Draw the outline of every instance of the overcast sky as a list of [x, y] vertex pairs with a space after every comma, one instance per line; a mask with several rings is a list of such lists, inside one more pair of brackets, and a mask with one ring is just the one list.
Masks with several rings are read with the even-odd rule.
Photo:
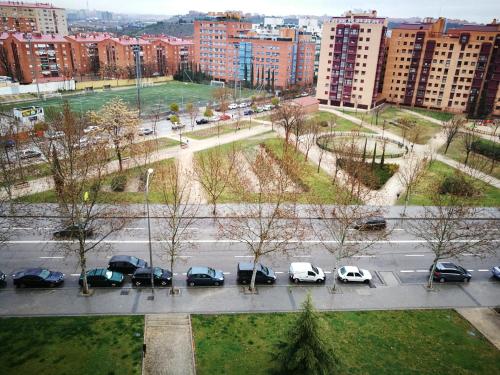
[[[494, 18], [500, 18], [500, 0], [374, 0], [370, 1], [356, 0], [252, 0], [248, 1], [238, 0], [99, 0], [88, 0], [88, 9], [107, 10], [122, 13], [163, 14], [169, 15], [186, 13], [190, 10], [207, 11], [240, 10], [245, 12], [258, 13], [269, 15], [280, 15], [301, 14], [337, 16], [349, 9], [376, 9], [380, 15], [388, 17], [433, 17], [444, 16], [448, 18], [465, 19], [474, 22], [489, 22]], [[86, 8], [86, 0], [51, 0], [55, 5], [75, 9]]]

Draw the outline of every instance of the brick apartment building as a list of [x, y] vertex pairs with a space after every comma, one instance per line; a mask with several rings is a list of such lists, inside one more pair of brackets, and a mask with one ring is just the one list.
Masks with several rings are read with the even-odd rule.
[[401, 25], [392, 30], [389, 44], [383, 90], [383, 95], [388, 102], [404, 105], [423, 107], [460, 113], [500, 115], [500, 24], [494, 23], [485, 26], [475, 25], [467, 25], [454, 29], [445, 30], [445, 19], [441, 18], [435, 21], [429, 19], [422, 23]]
[[348, 11], [343, 17], [334, 17], [323, 25], [323, 29], [316, 95], [321, 104], [342, 107], [355, 107], [363, 109], [373, 108], [379, 101], [379, 89], [385, 50], [385, 40], [387, 25], [387, 19], [377, 17], [376, 10], [369, 13], [362, 13], [356, 14]]
[[163, 35], [145, 35], [141, 37], [149, 42], [154, 46], [156, 58], [157, 70], [160, 75], [175, 75], [180, 68], [185, 68], [190, 67], [195, 64], [194, 55], [194, 44], [192, 40], [184, 39]]
[[194, 24], [194, 58], [199, 64], [201, 70], [210, 75], [215, 79], [226, 82], [251, 82], [253, 77], [253, 85], [266, 87], [285, 88], [295, 85], [312, 85], [314, 77], [314, 64], [315, 46], [310, 34], [291, 29], [283, 30], [279, 36], [273, 36], [259, 35], [251, 30], [251, 23], [243, 21], [238, 13], [224, 13], [197, 20]]
[[68, 34], [68, 29], [65, 9], [56, 7], [48, 3], [26, 3], [19, 1], [2, 1], [0, 4], [0, 31], [21, 32], [25, 33], [38, 32], [44, 34], [60, 34], [64, 36]]
[[105, 40], [112, 37], [111, 35], [104, 33], [95, 33], [87, 34], [82, 33], [74, 35], [66, 36], [66, 40], [71, 44], [71, 50], [75, 77], [90, 75], [96, 75], [100, 74], [99, 44]]
[[0, 39], [3, 43], [3, 52], [5, 63], [0, 64], [0, 75], [10, 75], [17, 81], [21, 83], [32, 83], [36, 77], [39, 82], [68, 79], [72, 77], [73, 73], [73, 65], [71, 55], [71, 45], [62, 35], [33, 33], [34, 34], [18, 33], [3, 33]]

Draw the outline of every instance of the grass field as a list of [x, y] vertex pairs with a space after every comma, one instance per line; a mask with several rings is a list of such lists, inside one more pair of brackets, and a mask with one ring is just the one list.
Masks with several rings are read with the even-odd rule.
[[[419, 182], [410, 197], [409, 202], [410, 205], [431, 205], [432, 203], [429, 198], [428, 189], [438, 181], [440, 181], [445, 177], [453, 174], [455, 169], [439, 161], [433, 161], [428, 168], [422, 179]], [[474, 206], [500, 207], [500, 189], [494, 187], [479, 180], [470, 178], [470, 181], [472, 181], [477, 189], [481, 192], [481, 196], [466, 199], [467, 203]], [[403, 206], [405, 197], [403, 193], [397, 203]]]
[[116, 375], [124, 375], [141, 374], [141, 366], [144, 316], [90, 316], [88, 317], [54, 317], [32, 318], [6, 318], [0, 319], [0, 341], [2, 345], [0, 352], [0, 374], [17, 374], [60, 375], [64, 374], [83, 375], [91, 374]]
[[[327, 121], [332, 123], [335, 122], [335, 126], [333, 127], [333, 131], [341, 132], [360, 131], [358, 132], [374, 133], [374, 132], [362, 126], [360, 126], [348, 120], [338, 116], [336, 116], [332, 113], [324, 111], [320, 111], [309, 117], [318, 122]], [[330, 131], [330, 127], [321, 128], [326, 132]]]
[[422, 108], [412, 107], [407, 108], [407, 109], [421, 114], [435, 119], [441, 121], [449, 121], [454, 115], [453, 113], [438, 111], [431, 110]]
[[[172, 103], [184, 104], [192, 102], [198, 105], [204, 105], [210, 100], [212, 100], [212, 94], [215, 87], [207, 85], [173, 81], [157, 85], [141, 88], [142, 113], [148, 113], [157, 105], [161, 105], [164, 110]], [[117, 97], [122, 99], [132, 107], [137, 109], [137, 87], [114, 88], [108, 91], [99, 91], [89, 94], [78, 93], [65, 96], [62, 98], [51, 98], [44, 101], [31, 101], [20, 103], [2, 105], [4, 109], [9, 109], [15, 107], [35, 105], [40, 105], [44, 107], [55, 106], [60, 106], [64, 100], [68, 101], [74, 111], [81, 112], [85, 112], [89, 110], [99, 110], [103, 104], [112, 99]], [[252, 95], [252, 91], [247, 89], [242, 89], [242, 97], [248, 97]]]
[[238, 131], [244, 131], [244, 129], [248, 129], [254, 126], [261, 125], [260, 123], [247, 121], [240, 121], [239, 125], [240, 129], [238, 130], [236, 122], [228, 123], [220, 123], [219, 125], [215, 124], [213, 126], [203, 129], [183, 133], [184, 136], [195, 139], [203, 139], [210, 138], [216, 136]]
[[[365, 122], [377, 126], [381, 129], [383, 128], [384, 119], [386, 121], [385, 130], [392, 133], [408, 139], [413, 142], [420, 144], [425, 144], [436, 134], [441, 131], [441, 126], [419, 117], [407, 113], [393, 106], [389, 106], [384, 108], [378, 115], [378, 126], [377, 123], [375, 112], [364, 113], [360, 112], [345, 112], [345, 113], [363, 120]], [[417, 139], [409, 139], [411, 132], [407, 131], [406, 134], [401, 127], [389, 124], [390, 121], [395, 121], [402, 118], [416, 121], [417, 131], [412, 133], [417, 135]]]
[[[408, 311], [335, 312], [321, 313], [327, 324], [327, 331], [322, 333], [326, 338], [330, 338], [340, 362], [339, 374], [392, 374], [396, 375], [445, 374], [492, 374], [500, 372], [500, 352], [491, 344], [473, 327], [453, 310], [415, 310]], [[265, 314], [192, 315], [193, 332], [195, 344], [197, 371], [198, 375], [213, 374], [263, 375], [272, 373], [276, 368], [275, 356], [279, 349], [280, 342], [287, 341], [286, 334], [298, 315], [290, 313]]]
[[[474, 168], [483, 167], [479, 169], [488, 174], [500, 180], [500, 163], [495, 163], [492, 171], [491, 168], [491, 159], [487, 158], [482, 155], [472, 152], [469, 156], [469, 160]], [[465, 154], [464, 147], [462, 141], [462, 135], [458, 134], [453, 140], [450, 145], [446, 154], [444, 154], [445, 146], [444, 144], [438, 151], [445, 156], [462, 163], [465, 161]]]

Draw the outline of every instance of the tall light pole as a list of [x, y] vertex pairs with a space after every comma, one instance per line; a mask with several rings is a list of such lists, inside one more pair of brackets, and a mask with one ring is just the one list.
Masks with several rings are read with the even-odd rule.
[[146, 184], [145, 189], [145, 195], [147, 214], [148, 232], [149, 254], [150, 258], [151, 280], [152, 296], [154, 300], [154, 271], [152, 258], [152, 254], [151, 231], [150, 221], [149, 206], [149, 179], [154, 170], [150, 167], [147, 172]]

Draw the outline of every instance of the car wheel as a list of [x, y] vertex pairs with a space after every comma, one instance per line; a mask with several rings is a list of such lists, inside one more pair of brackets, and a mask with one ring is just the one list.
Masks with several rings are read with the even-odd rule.
[[270, 280], [267, 280], [267, 284], [272, 284], [272, 280], [268, 279]]
[[56, 285], [54, 283], [50, 283], [49, 286], [51, 288], [52, 288]]
[[190, 283], [189, 281], [189, 286], [193, 287], [194, 285], [195, 287], [195, 284], [192, 280]]
[[242, 280], [241, 283], [243, 284], [247, 284], [247, 281], [246, 280]]
[[219, 286], [220, 284], [220, 283], [216, 281], [215, 283], [214, 281], [214, 286]]
[[298, 278], [294, 278], [293, 281], [296, 285], [297, 284], [299, 283], [299, 279]]
[[367, 279], [363, 281], [365, 282], [363, 283], [370, 284], [370, 280]]
[[141, 284], [141, 282], [139, 281], [135, 281], [135, 285], [138, 286], [142, 285]]
[[470, 282], [471, 278], [469, 277], [467, 278], [465, 278], [464, 281], [469, 282]]
[[111, 286], [114, 287], [117, 285], [114, 283], [112, 283]]
[[342, 279], [343, 284], [344, 283], [348, 283], [348, 280], [346, 279]]
[[439, 280], [440, 283], [444, 283], [445, 282], [445, 278], [441, 277]]
[[320, 279], [316, 280], [317, 285], [318, 284], [321, 284], [323, 281], [323, 279]]
[[163, 286], [167, 285], [167, 282], [166, 281], [162, 281], [161, 284]]

